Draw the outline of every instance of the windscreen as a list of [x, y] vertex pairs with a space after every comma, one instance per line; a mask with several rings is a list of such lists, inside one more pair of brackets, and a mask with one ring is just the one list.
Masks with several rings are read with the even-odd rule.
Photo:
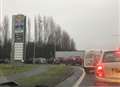
[[[111, 52], [111, 49], [120, 50], [120, 6], [120, 0], [0, 0], [0, 85], [6, 82], [15, 82], [20, 87], [110, 87], [116, 87], [116, 86], [120, 87], [120, 78], [115, 78], [120, 75], [120, 60], [119, 53]], [[116, 75], [112, 80], [118, 82], [119, 79], [119, 84], [110, 83], [107, 81], [104, 82], [104, 79], [99, 79], [103, 76], [105, 79], [106, 71], [110, 71], [110, 75]], [[101, 64], [101, 58], [104, 63], [106, 64]], [[108, 50], [104, 54], [104, 50]], [[11, 87], [15, 87], [12, 85], [10, 84]], [[9, 84], [4, 84], [5, 86], [8, 85]], [[103, 59], [103, 54], [105, 55]], [[98, 78], [96, 77], [101, 76]]]
[[92, 53], [86, 55], [86, 57], [87, 59], [95, 57], [94, 56], [94, 54], [90, 54]]

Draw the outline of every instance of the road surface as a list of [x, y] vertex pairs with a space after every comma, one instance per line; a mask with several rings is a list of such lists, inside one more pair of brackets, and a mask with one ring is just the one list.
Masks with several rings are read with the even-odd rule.
[[84, 78], [79, 86], [80, 87], [99, 87], [97, 86], [102, 87], [108, 87], [106, 86], [111, 87], [118, 87], [116, 86], [120, 87], [120, 84], [114, 83], [109, 83], [105, 82], [107, 83], [103, 82], [98, 82], [96, 79], [94, 74], [89, 74], [87, 72]]
[[81, 69], [80, 70], [80, 66], [73, 66], [73, 68], [74, 72], [72, 76], [69, 77], [65, 80], [60, 83], [56, 86], [54, 87], [73, 87], [73, 86], [82, 74], [83, 73]]

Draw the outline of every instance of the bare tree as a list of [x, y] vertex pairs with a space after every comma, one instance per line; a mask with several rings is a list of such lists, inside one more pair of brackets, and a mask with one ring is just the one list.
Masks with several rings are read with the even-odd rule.
[[60, 50], [61, 49], [61, 45], [62, 35], [62, 31], [60, 26], [58, 25], [56, 26], [55, 35], [55, 40], [56, 46], [56, 50]]
[[30, 42], [31, 36], [31, 23], [30, 18], [28, 18], [28, 22], [27, 27], [28, 25], [27, 30], [26, 36], [27, 38], [27, 42]]
[[39, 14], [38, 19], [38, 41], [39, 45], [42, 45], [42, 31], [43, 33], [42, 28], [43, 30], [42, 23], [42, 18]]
[[7, 16], [5, 16], [3, 20], [3, 31], [4, 39], [4, 43], [7, 43], [7, 41], [9, 37], [9, 21]]
[[73, 39], [71, 39], [70, 42], [70, 50], [76, 50], [75, 43]]
[[36, 17], [35, 16], [34, 23], [35, 29], [34, 27], [35, 31], [35, 40], [37, 44], [37, 45], [41, 45], [42, 44], [42, 40], [43, 36], [42, 33], [43, 33], [42, 29], [43, 29], [42, 21], [42, 17], [40, 15]]
[[3, 39], [2, 32], [2, 26], [0, 24], [0, 61], [3, 56], [3, 44], [2, 37]]
[[37, 28], [38, 30], [37, 23], [37, 18], [35, 16], [34, 21], [34, 33], [35, 31], [34, 36], [34, 41], [36, 44], [37, 40], [37, 34], [38, 36], [37, 31], [38, 31]]
[[0, 46], [4, 45], [3, 44], [3, 39], [2, 41], [3, 36], [2, 31], [2, 26], [0, 24]]
[[52, 17], [49, 17], [48, 20], [49, 27], [48, 38], [48, 44], [51, 44], [56, 45], [56, 32], [55, 34], [56, 30], [56, 25]]
[[11, 45], [10, 34], [9, 25], [9, 21], [8, 16], [4, 16], [3, 23], [1, 27], [2, 31], [1, 29], [2, 35], [1, 33], [2, 38], [1, 36], [3, 45], [2, 48], [2, 59], [5, 60], [9, 60], [10, 59]]
[[50, 23], [48, 18], [44, 16], [43, 21], [44, 30], [43, 33], [43, 40], [45, 44], [47, 43], [50, 35], [50, 29], [51, 31], [50, 27]]
[[[35, 49], [34, 49], [36, 53], [36, 58], [41, 56], [46, 58], [48, 59], [52, 56], [50, 55], [54, 56], [55, 55], [55, 51], [59, 50], [64, 51], [62, 50], [66, 51], [69, 50], [73, 50], [75, 49], [75, 45], [74, 40], [70, 38], [69, 34], [65, 31], [63, 31], [61, 27], [57, 24], [55, 22], [52, 17], [45, 17], [47, 16], [41, 17], [40, 15], [36, 17], [35, 17], [34, 21], [35, 31], [35, 43], [39, 43], [37, 44], [35, 44]], [[42, 43], [42, 47], [41, 45]]]
[[66, 31], [63, 31], [62, 36], [62, 46], [65, 51], [65, 49], [68, 50], [70, 46], [70, 37]]

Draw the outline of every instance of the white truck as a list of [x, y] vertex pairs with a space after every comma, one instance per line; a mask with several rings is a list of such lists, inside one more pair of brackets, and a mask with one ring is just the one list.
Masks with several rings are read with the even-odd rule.
[[100, 51], [87, 51], [84, 58], [84, 68], [87, 73], [90, 72], [88, 73], [93, 72], [94, 72], [94, 70], [96, 66], [96, 65], [98, 62], [101, 56], [102, 52]]

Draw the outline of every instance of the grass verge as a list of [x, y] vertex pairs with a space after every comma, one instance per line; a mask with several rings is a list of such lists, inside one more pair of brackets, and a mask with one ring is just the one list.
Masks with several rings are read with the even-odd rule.
[[41, 65], [39, 65], [35, 64], [37, 65], [33, 64], [35, 65], [31, 64], [25, 64], [22, 66], [16, 66], [9, 64], [0, 64], [0, 77], [2, 75], [7, 76], [12, 75], [18, 73], [22, 73], [23, 72], [32, 70], [33, 68], [37, 68], [39, 66]]
[[70, 66], [60, 65], [56, 65], [52, 67], [48, 70], [48, 71], [41, 74], [37, 75], [27, 78], [17, 80], [18, 83], [21, 84], [22, 87], [35, 87], [35, 85], [47, 85], [49, 87], [53, 87], [59, 83], [64, 80], [68, 77], [73, 73], [73, 71]]

